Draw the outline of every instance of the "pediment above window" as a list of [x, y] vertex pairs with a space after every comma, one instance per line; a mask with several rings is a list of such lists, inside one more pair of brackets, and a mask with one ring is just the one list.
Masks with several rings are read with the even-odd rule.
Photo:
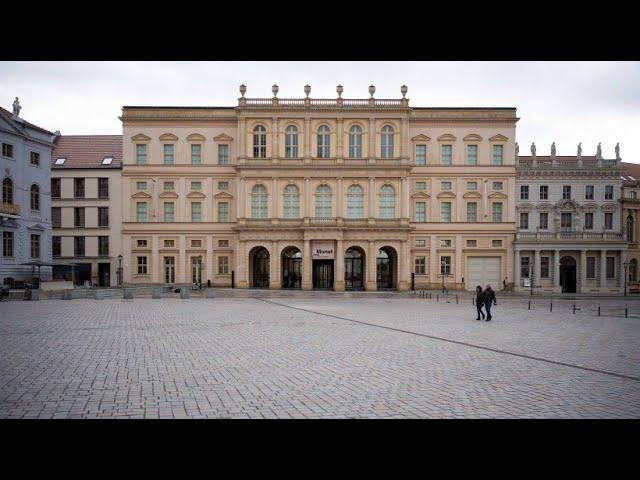
[[230, 136], [224, 133], [222, 133], [212, 138], [217, 142], [229, 142], [233, 141], [233, 137]]
[[589, 211], [593, 211], [597, 210], [598, 206], [598, 204], [594, 202], [585, 202], [582, 207], [583, 209], [584, 210]]
[[469, 142], [478, 142], [482, 141], [482, 137], [480, 135], [476, 134], [469, 134], [463, 138], [464, 141]]
[[411, 195], [412, 198], [417, 199], [429, 199], [431, 198], [429, 194], [423, 191], [417, 191]]
[[178, 195], [174, 192], [163, 192], [158, 196], [161, 198], [174, 198], [172, 199], [178, 198]]
[[493, 199], [505, 199], [509, 198], [503, 193], [499, 192], [494, 192], [488, 196], [488, 198]]
[[131, 138], [132, 141], [141, 142], [149, 141], [152, 139], [151, 138], [141, 133], [137, 134], [132, 137]]
[[145, 192], [137, 192], [130, 197], [135, 198], [140, 198], [147, 199], [152, 198], [150, 197], [152, 196]]
[[555, 208], [559, 210], [573, 210], [575, 211], [580, 209], [580, 206], [575, 201], [568, 199], [563, 199], [556, 203]]
[[177, 141], [178, 139], [179, 138], [175, 135], [170, 133], [165, 133], [159, 137], [159, 140], [164, 141]]
[[185, 138], [189, 141], [205, 141], [205, 137], [203, 135], [196, 133], [192, 133], [194, 134], [191, 134]]
[[230, 194], [227, 192], [222, 191], [224, 192], [220, 192], [215, 195], [214, 196], [215, 199], [232, 199], [233, 197], [234, 196]]
[[603, 211], [611, 212], [616, 210], [616, 205], [618, 204], [612, 203], [607, 203], [600, 206]]
[[456, 198], [456, 196], [453, 192], [447, 191], [443, 192], [440, 192], [437, 196], [438, 199], [447, 198], [451, 198], [449, 199]]
[[450, 134], [446, 133], [448, 134], [444, 134], [438, 137], [438, 141], [442, 142], [446, 142], [450, 141], [453, 142], [457, 140], [457, 139], [454, 135]]
[[533, 210], [535, 207], [532, 203], [528, 202], [524, 203], [521, 203], [516, 206], [517, 210], [520, 211], [527, 212]]
[[542, 212], [548, 212], [552, 210], [554, 205], [548, 202], [542, 202], [544, 203], [540, 203], [537, 205], [537, 209]]
[[477, 199], [481, 198], [481, 194], [479, 192], [475, 191], [470, 191], [472, 192], [467, 192], [463, 194], [463, 198], [470, 198]]
[[508, 138], [503, 135], [499, 134], [497, 134], [488, 139], [490, 140], [488, 141], [495, 142], [504, 142], [508, 141]]
[[187, 198], [191, 198], [190, 199], [194, 198], [198, 198], [200, 199], [205, 198], [205, 196], [202, 192], [198, 192], [194, 191], [195, 192], [189, 192], [191, 193], [187, 194]]
[[27, 229], [31, 231], [45, 231], [45, 227], [40, 224], [36, 223], [36, 224], [29, 226]]
[[411, 138], [412, 141], [415, 142], [427, 142], [431, 140], [431, 138], [423, 134], [419, 134]]

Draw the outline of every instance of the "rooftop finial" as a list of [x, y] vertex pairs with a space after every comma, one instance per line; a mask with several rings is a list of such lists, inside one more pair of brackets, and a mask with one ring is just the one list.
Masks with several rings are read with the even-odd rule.
[[408, 91], [408, 87], [406, 85], [402, 85], [401, 88], [401, 93], [404, 99], [405, 97], [406, 99], [406, 95]]
[[311, 89], [310, 85], [306, 84], [308, 85], [305, 85], [304, 90], [306, 96], [308, 99]]
[[20, 98], [16, 97], [13, 103], [13, 115], [17, 117], [19, 117], [21, 108], [20, 104], [19, 99]]
[[582, 156], [582, 142], [580, 142], [577, 147], [577, 158], [581, 158]]
[[275, 98], [277, 96], [279, 89], [278, 85], [276, 84], [275, 83], [272, 87], [272, 92]]
[[376, 92], [376, 87], [374, 85], [370, 85], [368, 89], [371, 98], [374, 98], [375, 90]]
[[242, 84], [241, 84], [239, 88], [241, 95], [241, 96], [243, 99], [246, 92], [247, 88], [246, 85]]
[[342, 85], [340, 84], [339, 84], [336, 89], [336, 90], [338, 94], [338, 96], [340, 99], [344, 89]]
[[534, 157], [536, 156], [536, 147], [534, 142], [532, 142], [531, 147], [531, 156]]
[[551, 146], [551, 157], [554, 158], [556, 157], [556, 146], [554, 141]]
[[597, 159], [601, 159], [602, 157], [602, 149], [600, 141], [597, 146], [596, 157]]
[[615, 147], [616, 160], [621, 160], [620, 151], [620, 146], [618, 142]]

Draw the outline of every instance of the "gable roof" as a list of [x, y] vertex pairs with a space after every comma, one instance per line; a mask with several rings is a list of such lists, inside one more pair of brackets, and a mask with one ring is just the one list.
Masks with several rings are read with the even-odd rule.
[[638, 181], [640, 181], [640, 164], [625, 162], [621, 162], [624, 172], [622, 176], [623, 178], [623, 186], [636, 186]]
[[53, 135], [54, 133], [47, 130], [43, 128], [29, 122], [21, 118], [22, 122], [15, 121], [13, 118], [13, 113], [0, 106], [0, 113], [4, 116], [16, 127], [21, 130], [25, 127], [34, 130], [44, 133], [44, 134]]
[[[106, 169], [122, 168], [122, 135], [62, 135], [57, 138], [54, 144], [51, 156], [51, 169], [93, 168]], [[102, 162], [105, 157], [114, 157], [110, 165], [103, 165]], [[67, 158], [63, 165], [54, 165], [57, 158]]]

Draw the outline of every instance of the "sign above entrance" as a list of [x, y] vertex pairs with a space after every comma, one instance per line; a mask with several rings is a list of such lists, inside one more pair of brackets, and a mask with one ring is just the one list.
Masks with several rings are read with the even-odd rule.
[[334, 259], [334, 241], [313, 241], [312, 248], [312, 259]]

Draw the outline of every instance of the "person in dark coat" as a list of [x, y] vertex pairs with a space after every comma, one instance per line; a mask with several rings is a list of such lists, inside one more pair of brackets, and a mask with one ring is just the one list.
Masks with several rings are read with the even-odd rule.
[[483, 295], [484, 304], [487, 314], [486, 321], [492, 321], [491, 309], [492, 305], [496, 305], [497, 303], [495, 293], [492, 289], [490, 285], [487, 285], [482, 295]]
[[481, 286], [477, 286], [476, 289], [476, 296], [475, 303], [477, 310], [477, 316], [476, 320], [482, 320], [480, 319], [485, 320], [485, 315], [483, 311], [482, 310], [484, 303], [483, 291]]

